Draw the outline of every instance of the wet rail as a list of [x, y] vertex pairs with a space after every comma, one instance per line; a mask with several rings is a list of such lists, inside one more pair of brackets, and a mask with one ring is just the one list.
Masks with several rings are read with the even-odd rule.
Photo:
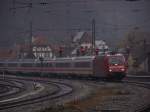
[[[149, 78], [141, 77], [131, 77], [133, 78], [129, 78], [129, 80], [122, 81], [124, 82], [122, 83], [126, 83], [139, 86], [140, 87], [147, 88], [145, 89], [150, 89], [150, 83], [147, 83], [148, 80], [149, 82], [150, 76]], [[135, 112], [150, 112], [150, 103], [146, 104], [144, 104], [135, 110]], [[131, 81], [134, 80], [136, 81]], [[144, 82], [145, 81], [147, 82]]]
[[[5, 79], [6, 80], [0, 79], [0, 84], [2, 88], [3, 86], [4, 90], [5, 91], [1, 91], [0, 95], [0, 99], [2, 99], [6, 97], [10, 97], [11, 96], [16, 95], [24, 91], [25, 91], [25, 87], [23, 82], [15, 80]], [[18, 84], [20, 85], [17, 85]], [[16, 90], [13, 90], [14, 89]]]
[[[50, 84], [57, 87], [58, 88], [54, 91], [53, 92], [42, 95], [35, 97], [32, 98], [32, 97], [28, 99], [21, 100], [7, 101], [3, 103], [0, 103], [0, 110], [3, 110], [15, 107], [28, 105], [31, 104], [38, 103], [43, 101], [52, 100], [68, 95], [72, 93], [73, 91], [73, 87], [70, 85], [65, 83], [57, 82], [47, 80], [43, 80], [37, 79], [39, 80], [35, 80], [38, 81], [40, 83]], [[31, 81], [35, 81], [32, 79], [16, 78], [11, 78], [11, 80], [22, 80]]]

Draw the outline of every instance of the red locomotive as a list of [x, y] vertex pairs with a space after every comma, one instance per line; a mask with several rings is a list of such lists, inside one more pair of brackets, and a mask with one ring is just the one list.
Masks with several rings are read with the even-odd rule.
[[57, 58], [49, 60], [20, 60], [6, 60], [0, 61], [0, 70], [1, 72], [4, 71], [16, 73], [39, 73], [51, 75], [69, 75], [73, 76], [90, 77], [98, 77], [121, 79], [120, 80], [124, 77], [125, 77], [127, 68], [126, 67], [126, 63], [125, 59], [123, 55], [115, 54], [117, 55], [107, 55], [89, 56], [74, 57], [68, 58]]

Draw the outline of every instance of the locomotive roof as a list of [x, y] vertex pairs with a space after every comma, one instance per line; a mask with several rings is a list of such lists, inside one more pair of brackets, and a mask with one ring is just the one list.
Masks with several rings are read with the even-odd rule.
[[[69, 61], [73, 60], [71, 61], [76, 60], [90, 60], [94, 58], [96, 56], [82, 56], [78, 57], [70, 57], [56, 58], [43, 60], [43, 62], [48, 62], [59, 61], [63, 62], [61, 61]], [[42, 62], [38, 59], [8, 59], [6, 60], [0, 60], [0, 63], [17, 63], [15, 62], [20, 63], [18, 62], [23, 63], [31, 63]]]

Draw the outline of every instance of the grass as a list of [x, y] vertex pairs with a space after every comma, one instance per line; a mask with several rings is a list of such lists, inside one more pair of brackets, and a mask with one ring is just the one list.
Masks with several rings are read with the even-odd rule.
[[56, 106], [48, 108], [42, 111], [39, 112], [86, 112], [86, 110], [88, 110], [93, 107], [94, 107], [100, 103], [104, 101], [104, 97], [109, 96], [124, 95], [126, 95], [131, 94], [129, 92], [123, 89], [111, 88], [101, 88], [95, 91], [96, 92], [90, 93], [92, 94], [85, 99], [79, 100], [80, 99], [75, 99], [72, 101], [60, 106]]

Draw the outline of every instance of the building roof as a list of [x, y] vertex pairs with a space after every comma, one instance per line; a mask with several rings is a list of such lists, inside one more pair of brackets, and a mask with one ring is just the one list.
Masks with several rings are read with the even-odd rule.
[[32, 37], [32, 44], [35, 45], [47, 45], [48, 43], [48, 38], [44, 37], [40, 37], [42, 36], [38, 37]]
[[9, 59], [7, 58], [11, 59], [16, 57], [16, 53], [12, 50], [8, 48], [4, 48], [6, 49], [0, 49], [0, 59]]
[[85, 32], [83, 31], [81, 31], [77, 33], [73, 39], [73, 42], [76, 42], [81, 39]]

